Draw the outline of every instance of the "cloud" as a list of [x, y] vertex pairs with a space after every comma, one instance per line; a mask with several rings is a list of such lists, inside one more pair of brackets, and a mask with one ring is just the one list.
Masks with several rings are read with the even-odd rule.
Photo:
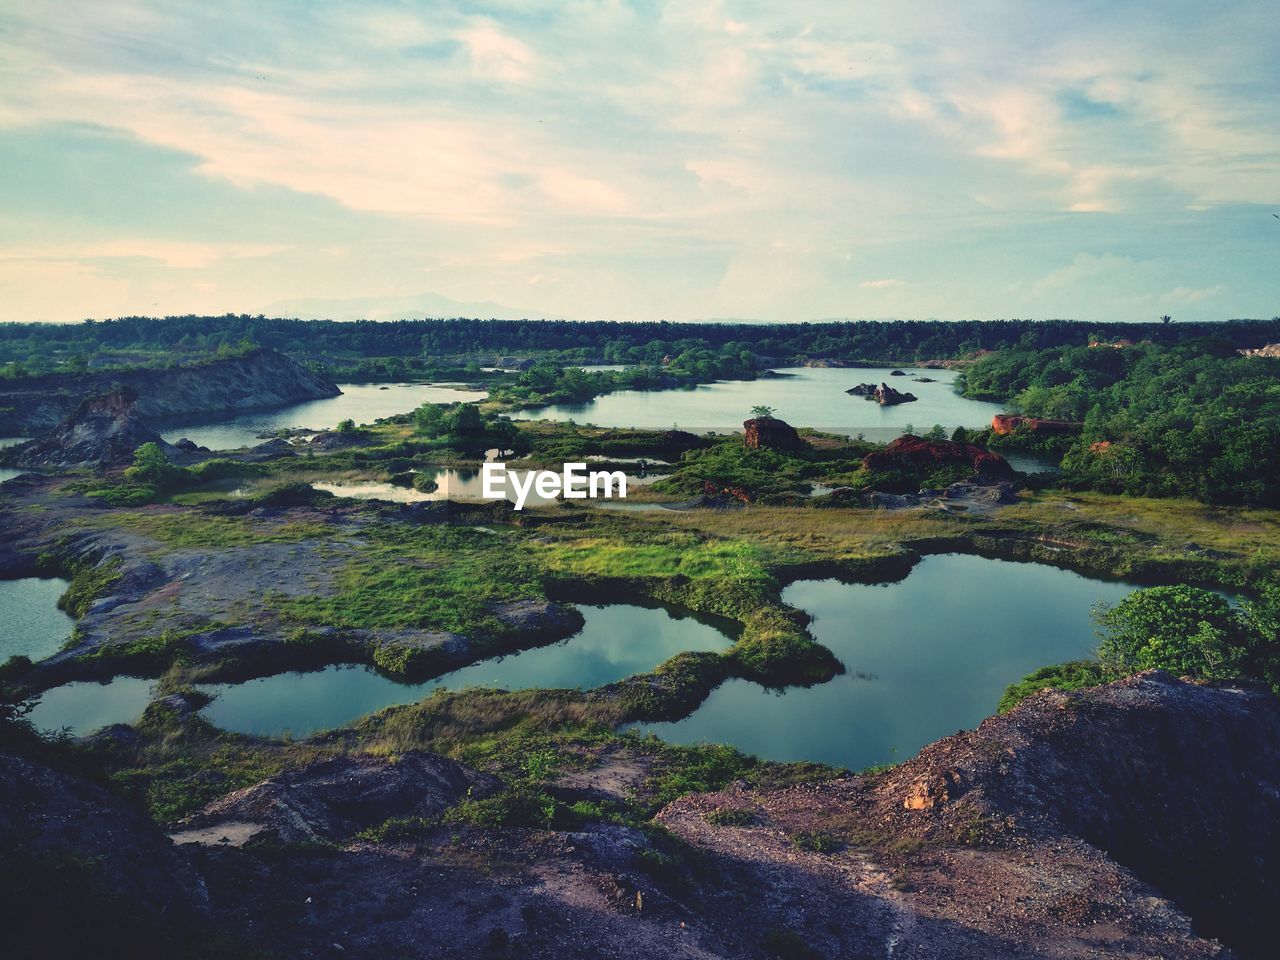
[[[1029, 5], [987, 0], [963, 7], [927, 2], [889, 9], [823, 2], [801, 10], [750, 0], [716, 0], [700, 4], [488, 4], [482, 17], [463, 2], [268, 5], [106, 0], [74, 10], [53, 4], [12, 5], [0, 15], [0, 162], [23, 178], [23, 220], [0, 221], [37, 258], [70, 257], [145, 297], [168, 287], [208, 297], [313, 296], [411, 295], [406, 276], [427, 271], [442, 294], [470, 302], [516, 302], [533, 277], [553, 278], [565, 314], [630, 318], [750, 314], [792, 319], [880, 310], [890, 289], [897, 309], [927, 315], [1002, 315], [1016, 308], [1126, 312], [1138, 298], [1184, 297], [1187, 306], [1244, 314], [1269, 310], [1268, 241], [1240, 228], [1236, 210], [1280, 201], [1279, 28], [1263, 5], [1240, 0], [1202, 7]], [[74, 132], [88, 124], [117, 134], [95, 157], [3, 153], [32, 131]], [[158, 149], [182, 155], [184, 166], [151, 201], [128, 162]], [[47, 301], [15, 275], [10, 310]], [[83, 302], [67, 316], [96, 313], [101, 286], [84, 281]], [[115, 191], [143, 198], [136, 219], [108, 198]], [[190, 212], [146, 232], [165, 202]], [[225, 191], [240, 197], [238, 221], [226, 215]]]

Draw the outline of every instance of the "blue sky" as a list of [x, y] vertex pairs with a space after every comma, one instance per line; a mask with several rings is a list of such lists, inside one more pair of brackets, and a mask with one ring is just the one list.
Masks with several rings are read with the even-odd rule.
[[1276, 316], [1280, 306], [1280, 120], [1280, 22], [1272, 2], [1114, 2], [546, 3], [35, 3], [0, 0], [0, 320], [64, 320], [134, 314], [250, 312], [390, 316], [462, 312], [623, 319], [1070, 316], [1088, 320]]

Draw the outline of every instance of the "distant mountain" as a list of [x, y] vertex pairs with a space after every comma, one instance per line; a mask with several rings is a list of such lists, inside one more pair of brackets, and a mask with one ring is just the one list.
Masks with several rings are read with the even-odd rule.
[[266, 316], [293, 317], [304, 319], [329, 319], [338, 321], [465, 317], [487, 319], [564, 319], [562, 314], [532, 309], [520, 309], [488, 301], [470, 302], [460, 301], [434, 293], [424, 293], [419, 295], [362, 297], [337, 299], [309, 298], [275, 301], [261, 310]]

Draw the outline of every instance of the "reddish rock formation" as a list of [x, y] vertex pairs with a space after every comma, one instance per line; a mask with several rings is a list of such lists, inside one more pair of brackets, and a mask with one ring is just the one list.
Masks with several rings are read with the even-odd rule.
[[1013, 478], [1014, 470], [1003, 457], [979, 446], [948, 441], [933, 441], [910, 435], [905, 435], [896, 439], [885, 448], [869, 454], [862, 460], [867, 469], [875, 471], [911, 471], [928, 472], [949, 466], [966, 465], [972, 468], [975, 475], [996, 479]]
[[1083, 424], [1076, 422], [1047, 419], [1008, 414], [995, 414], [992, 421], [993, 432], [998, 435], [1010, 435], [1020, 428], [1030, 432], [1046, 434], [1062, 434], [1074, 432], [1081, 428]]
[[748, 449], [767, 449], [785, 452], [803, 452], [809, 450], [809, 445], [801, 438], [793, 427], [784, 421], [773, 417], [759, 417], [744, 421], [744, 443]]

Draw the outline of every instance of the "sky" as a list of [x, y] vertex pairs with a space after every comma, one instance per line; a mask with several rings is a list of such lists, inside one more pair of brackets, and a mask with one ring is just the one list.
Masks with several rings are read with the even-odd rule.
[[1280, 315], [1280, 122], [1280, 23], [1273, 0], [1051, 2], [599, 2], [385, 3], [0, 0], [0, 321], [223, 312], [316, 316], [539, 316], [616, 320], [1069, 317], [1085, 320], [1207, 320]]

